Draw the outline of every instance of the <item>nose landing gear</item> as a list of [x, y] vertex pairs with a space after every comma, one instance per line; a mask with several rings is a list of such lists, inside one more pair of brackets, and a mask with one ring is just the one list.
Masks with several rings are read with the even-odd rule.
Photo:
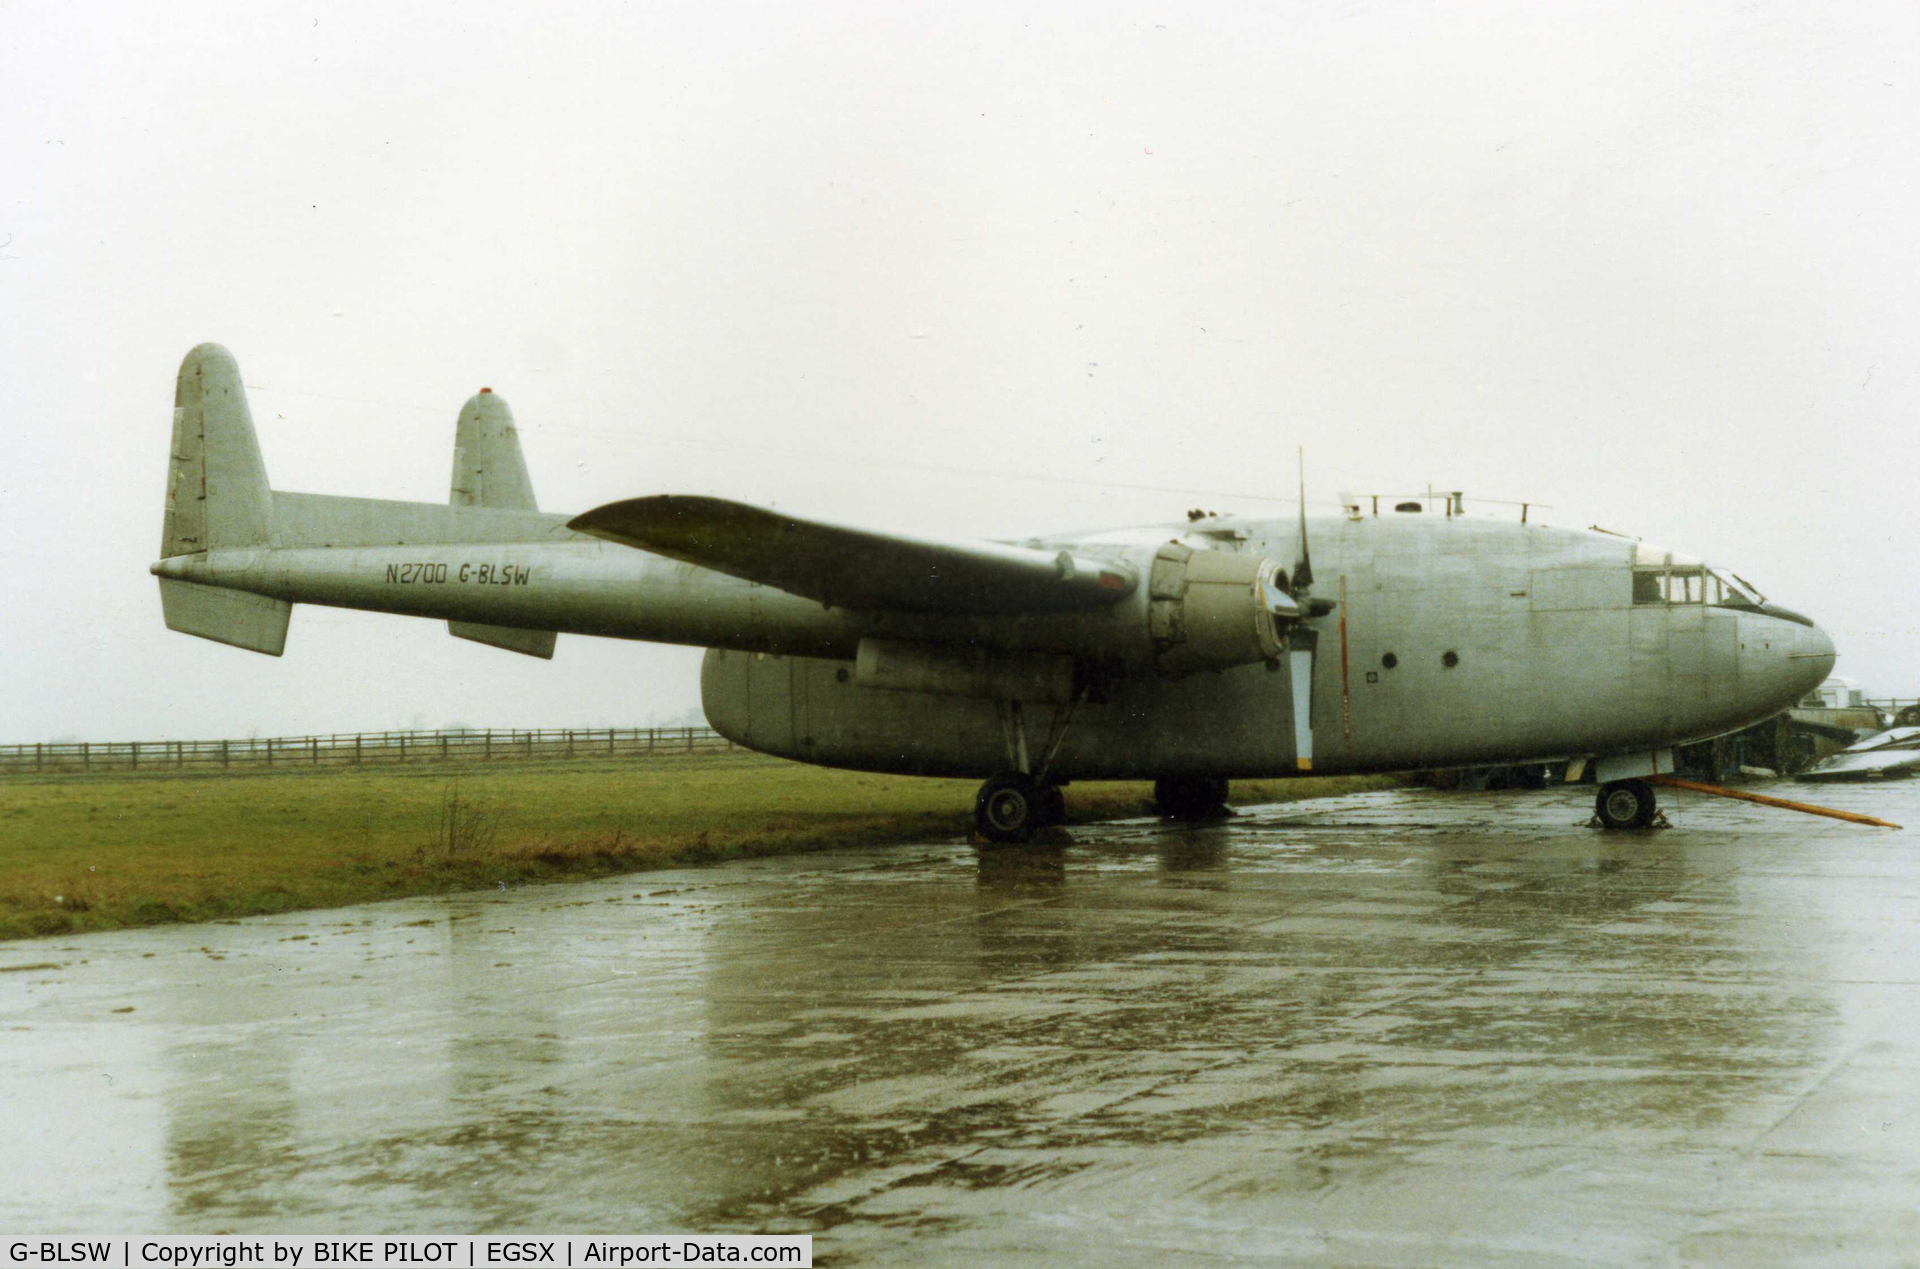
[[1654, 788], [1644, 779], [1633, 778], [1606, 783], [1597, 793], [1595, 812], [1603, 827], [1614, 830], [1647, 828], [1653, 823], [1656, 812]]

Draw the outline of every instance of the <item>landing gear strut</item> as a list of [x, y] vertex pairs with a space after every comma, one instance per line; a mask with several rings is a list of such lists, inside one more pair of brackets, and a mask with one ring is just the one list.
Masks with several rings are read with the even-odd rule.
[[1596, 799], [1596, 815], [1606, 829], [1643, 829], [1652, 825], [1656, 809], [1654, 789], [1646, 780], [1636, 778], [1611, 782], [1600, 787]]
[[1045, 778], [1076, 708], [1085, 695], [1084, 690], [1076, 694], [1062, 710], [1057, 710], [1037, 774], [1032, 772], [1020, 702], [1012, 701], [1002, 703], [1001, 719], [1012, 769], [996, 774], [983, 783], [976, 796], [975, 825], [980, 836], [995, 843], [1025, 843], [1037, 829], [1064, 824], [1066, 816], [1064, 796], [1060, 785]]
[[1155, 811], [1165, 818], [1180, 820], [1204, 820], [1225, 818], [1232, 813], [1227, 805], [1228, 780], [1216, 777], [1179, 777], [1156, 780], [1154, 788]]

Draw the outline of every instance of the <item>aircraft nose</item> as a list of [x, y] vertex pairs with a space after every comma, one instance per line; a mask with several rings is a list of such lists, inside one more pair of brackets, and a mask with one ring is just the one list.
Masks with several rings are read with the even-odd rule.
[[1810, 695], [1832, 672], [1836, 654], [1831, 637], [1804, 615], [1770, 607], [1741, 616], [1737, 697], [1744, 713], [1755, 720], [1792, 708]]
[[1794, 675], [1802, 695], [1818, 687], [1831, 673], [1836, 661], [1836, 650], [1830, 636], [1815, 624], [1800, 628], [1789, 657], [1794, 669]]

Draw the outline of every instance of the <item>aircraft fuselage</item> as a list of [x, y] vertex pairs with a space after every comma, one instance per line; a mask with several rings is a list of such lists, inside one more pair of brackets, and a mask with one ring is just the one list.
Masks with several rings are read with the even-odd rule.
[[[1375, 771], [1538, 759], [1669, 746], [1734, 730], [1791, 704], [1831, 669], [1832, 644], [1812, 625], [1753, 607], [1635, 597], [1635, 542], [1596, 532], [1433, 513], [1311, 519], [1316, 593], [1335, 605], [1312, 624], [1311, 753], [1300, 754], [1294, 723], [1294, 679], [1281, 660], [1166, 678], [1151, 673], [1152, 648], [1144, 636], [1146, 589], [1097, 613], [1010, 617], [855, 612], [565, 530], [563, 516], [276, 493], [273, 543], [161, 561], [161, 576], [281, 599], [465, 622], [711, 647], [701, 685], [712, 725], [746, 746], [802, 761], [868, 770], [977, 777], [1007, 765], [1002, 711], [992, 699], [868, 689], [849, 672], [862, 638], [958, 644], [997, 656], [1056, 654], [1090, 660], [1117, 670], [1077, 711], [1052, 768], [1059, 780], [1205, 774], [1236, 777]], [[1120, 558], [1138, 558], [1170, 539], [1285, 560], [1297, 539], [1293, 522], [1232, 519], [1116, 531], [1069, 544]], [[1025, 720], [1034, 747], [1044, 743], [1049, 713], [1030, 709]]]

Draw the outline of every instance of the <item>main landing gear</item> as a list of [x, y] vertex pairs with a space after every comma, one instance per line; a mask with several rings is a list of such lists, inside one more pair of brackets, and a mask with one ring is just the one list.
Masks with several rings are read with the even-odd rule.
[[1179, 777], [1156, 780], [1154, 788], [1155, 811], [1164, 818], [1189, 821], [1221, 819], [1233, 814], [1227, 806], [1229, 788], [1227, 779], [1215, 777]]
[[976, 796], [975, 824], [982, 837], [998, 843], [1017, 843], [1026, 841], [1036, 830], [1065, 823], [1064, 796], [1059, 785], [1038, 783], [1032, 776], [1019, 772], [1004, 772], [987, 779]]
[[1064, 706], [1055, 710], [1047, 745], [1036, 773], [1030, 761], [1020, 702], [1002, 701], [1000, 712], [1010, 769], [986, 779], [976, 795], [975, 826], [980, 836], [993, 843], [1012, 844], [1025, 842], [1039, 829], [1063, 824], [1066, 818], [1064, 796], [1059, 785], [1046, 778], [1073, 714], [1086, 692], [1082, 689]]
[[1600, 787], [1596, 799], [1596, 815], [1604, 828], [1611, 829], [1645, 829], [1653, 823], [1656, 811], [1654, 788], [1645, 780], [1635, 778], [1610, 782]]

